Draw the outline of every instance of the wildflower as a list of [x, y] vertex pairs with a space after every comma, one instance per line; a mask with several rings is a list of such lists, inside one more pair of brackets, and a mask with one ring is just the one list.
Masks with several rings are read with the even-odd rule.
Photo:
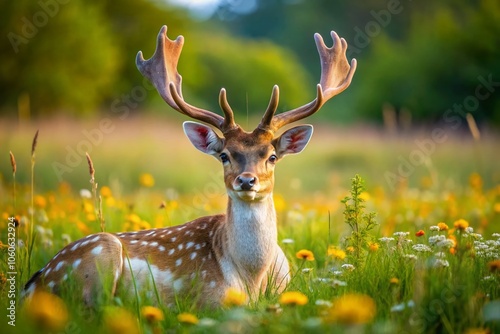
[[223, 300], [223, 304], [228, 307], [236, 306], [240, 306], [245, 304], [247, 300], [247, 295], [245, 292], [235, 288], [228, 288], [225, 293], [224, 299]]
[[289, 291], [282, 294], [279, 300], [280, 304], [286, 305], [297, 306], [302, 306], [308, 303], [308, 297], [302, 293], [297, 291]]
[[293, 244], [294, 242], [294, 240], [289, 238], [285, 238], [287, 239], [283, 239], [282, 242], [284, 244]]
[[311, 251], [303, 249], [296, 253], [296, 257], [303, 260], [309, 261], [313, 261], [315, 260], [314, 255]]
[[494, 204], [493, 207], [493, 211], [496, 213], [500, 213], [500, 202], [498, 202]]
[[90, 190], [86, 189], [81, 189], [80, 192], [80, 197], [84, 199], [90, 199], [92, 198], [92, 194]]
[[447, 238], [443, 235], [436, 235], [434, 236], [430, 236], [428, 240], [429, 244], [434, 245], [441, 241], [443, 241]]
[[487, 264], [490, 272], [500, 272], [500, 259], [498, 260], [491, 261]]
[[437, 247], [444, 248], [451, 248], [455, 246], [456, 242], [452, 239], [448, 238], [448, 239], [438, 241], [436, 244]]
[[344, 264], [340, 267], [342, 268], [349, 271], [353, 271], [355, 269], [354, 265], [350, 264]]
[[184, 324], [195, 325], [199, 323], [199, 319], [193, 314], [189, 313], [182, 313], [178, 314], [177, 318], [179, 322]]
[[500, 238], [500, 233], [493, 233], [492, 236], [494, 238]]
[[415, 233], [416, 237], [420, 237], [426, 234], [425, 233], [423, 230], [420, 230]]
[[400, 237], [401, 238], [409, 235], [411, 233], [407, 232], [394, 232], [393, 235], [396, 236]]
[[412, 308], [416, 305], [415, 304], [413, 300], [411, 300], [406, 303], [405, 302], [392, 306], [390, 310], [392, 312], [399, 312], [403, 311], [407, 308]]
[[353, 253], [354, 251], [354, 247], [353, 246], [349, 246], [345, 249], [350, 253]]
[[400, 281], [398, 278], [394, 277], [393, 277], [389, 280], [390, 284], [396, 285], [399, 285]]
[[155, 181], [152, 175], [148, 173], [142, 173], [139, 178], [139, 182], [141, 186], [149, 188], [154, 186], [155, 182]]
[[418, 252], [430, 252], [433, 250], [430, 247], [424, 244], [416, 244], [412, 246], [412, 249]]
[[137, 319], [134, 315], [127, 310], [119, 307], [112, 306], [105, 309], [103, 326], [106, 333], [119, 334], [139, 334], [140, 332]]
[[100, 193], [103, 198], [107, 198], [112, 197], [112, 193], [111, 189], [107, 186], [102, 186], [100, 190]]
[[364, 191], [359, 194], [359, 198], [363, 200], [364, 201], [368, 201], [370, 198], [370, 194], [368, 192]]
[[164, 320], [164, 315], [162, 310], [156, 307], [150, 306], [143, 306], [141, 310], [141, 314], [144, 319], [149, 323], [152, 324]]
[[411, 260], [416, 260], [419, 258], [416, 255], [412, 254], [404, 254], [403, 257], [404, 257]]
[[333, 287], [346, 286], [347, 286], [347, 282], [336, 279], [333, 279], [332, 284]]
[[346, 255], [345, 251], [334, 246], [329, 246], [326, 254], [334, 259], [343, 260], [346, 256]]
[[479, 190], [482, 188], [483, 182], [482, 177], [477, 173], [472, 173], [469, 178], [469, 183], [472, 189]]
[[433, 225], [435, 226], [430, 226], [430, 231], [439, 231], [440, 230], [439, 226], [437, 226]]
[[376, 305], [373, 299], [367, 295], [359, 294], [347, 294], [340, 297], [333, 301], [333, 306], [329, 309], [325, 319], [328, 322], [334, 322], [351, 325], [352, 324], [363, 324], [370, 323], [376, 315]]
[[44, 197], [40, 195], [36, 195], [35, 197], [34, 195], [34, 206], [40, 209], [42, 209], [46, 207], [47, 202], [45, 198], [46, 197]]
[[330, 307], [332, 306], [332, 302], [326, 300], [318, 299], [317, 299], [315, 303], [316, 306], [323, 307]]
[[379, 248], [380, 247], [378, 243], [370, 242], [368, 246], [369, 246], [369, 250], [373, 252], [376, 252]]
[[64, 233], [64, 234], [61, 235], [61, 239], [62, 239], [64, 245], [69, 245], [67, 244], [71, 243], [71, 238], [69, 234]]
[[469, 224], [466, 220], [462, 219], [460, 219], [454, 222], [454, 227], [462, 231], [466, 229], [469, 225]]
[[52, 332], [57, 332], [63, 330], [68, 320], [68, 312], [64, 301], [57, 296], [48, 292], [36, 292], [27, 302], [24, 307], [27, 317], [35, 326], [43, 331]]
[[446, 260], [439, 259], [435, 259], [434, 264], [433, 262], [433, 267], [438, 268], [450, 267], [449, 266], [449, 262]]
[[388, 243], [395, 240], [394, 238], [390, 237], [383, 237], [379, 238], [379, 241], [383, 242]]
[[472, 234], [473, 232], [473, 228], [469, 226], [470, 227], [466, 227], [465, 229], [465, 233]]
[[302, 271], [302, 273], [308, 274], [308, 273], [312, 272], [313, 268], [303, 268]]
[[440, 231], [444, 231], [449, 229], [447, 228], [449, 228], [447, 224], [443, 222], [441, 222], [437, 224], [438, 227]]

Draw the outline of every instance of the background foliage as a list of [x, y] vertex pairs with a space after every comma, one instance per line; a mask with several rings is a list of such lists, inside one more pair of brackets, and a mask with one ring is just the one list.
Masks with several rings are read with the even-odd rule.
[[[161, 25], [168, 24], [171, 39], [182, 33], [187, 40], [179, 66], [184, 82], [185, 97], [192, 102], [217, 111], [217, 92], [225, 86], [234, 109], [241, 114], [260, 114], [269, 99], [272, 85], [279, 84], [282, 91], [281, 109], [291, 109], [313, 98], [315, 82], [319, 80], [319, 63], [311, 34], [318, 31], [324, 36], [333, 29], [346, 38], [350, 46], [350, 56], [359, 58], [359, 71], [353, 83], [354, 88], [339, 97], [333, 113], [324, 112], [321, 117], [348, 120], [382, 120], [382, 107], [387, 103], [394, 106], [396, 111], [408, 110], [416, 122], [433, 123], [440, 120], [444, 111], [468, 96], [474, 96], [480, 76], [498, 83], [500, 76], [499, 54], [500, 4], [496, 0], [424, 1], [373, 0], [344, 2], [323, 0], [311, 1], [291, 1], [287, 0], [251, 1], [244, 6], [238, 1], [221, 1], [210, 16], [200, 21], [186, 9], [166, 2], [150, 1], [67, 1], [48, 0], [37, 2], [21, 0], [1, 2], [0, 14], [1, 53], [0, 70], [0, 111], [7, 115], [26, 114], [40, 116], [51, 114], [79, 115], [109, 112], [137, 87], [145, 86], [133, 63], [137, 50], [143, 50], [146, 58], [152, 54], [156, 35]], [[500, 123], [500, 103], [495, 93], [492, 97], [480, 102], [473, 114], [480, 122]], [[147, 97], [138, 99], [139, 106], [156, 106], [160, 101], [155, 91], [148, 91]]]

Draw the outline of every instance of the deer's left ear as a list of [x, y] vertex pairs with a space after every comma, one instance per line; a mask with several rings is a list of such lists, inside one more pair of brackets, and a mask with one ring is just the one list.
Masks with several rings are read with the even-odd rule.
[[307, 145], [312, 135], [313, 131], [313, 127], [310, 125], [302, 125], [290, 129], [285, 132], [278, 138], [274, 139], [273, 144], [276, 149], [276, 152], [279, 158], [280, 158], [288, 154], [293, 154], [300, 153]]

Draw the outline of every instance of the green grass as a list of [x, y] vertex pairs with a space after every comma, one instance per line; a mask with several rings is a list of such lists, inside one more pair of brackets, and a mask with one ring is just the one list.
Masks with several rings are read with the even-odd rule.
[[[301, 155], [286, 158], [277, 166], [275, 194], [279, 228], [279, 242], [291, 264], [293, 277], [287, 291], [299, 291], [308, 297], [308, 304], [293, 306], [281, 304], [279, 295], [265, 294], [249, 305], [215, 310], [197, 309], [194, 298], [180, 296], [172, 307], [156, 305], [164, 314], [164, 320], [152, 326], [140, 314], [143, 306], [155, 305], [154, 285], [149, 295], [140, 290], [134, 295], [103, 296], [93, 309], [85, 308], [77, 298], [78, 286], [72, 282], [62, 293], [63, 305], [69, 314], [62, 327], [52, 332], [104, 332], [118, 323], [126, 325], [130, 333], [136, 325], [145, 333], [170, 331], [187, 332], [323, 332], [342, 333], [348, 330], [363, 332], [460, 333], [475, 329], [499, 331], [500, 268], [495, 271], [495, 261], [500, 258], [500, 223], [500, 177], [496, 153], [499, 139], [490, 136], [476, 144], [465, 134], [435, 146], [428, 163], [416, 166], [408, 178], [394, 185], [387, 183], [386, 172], [397, 172], [398, 164], [418, 148], [413, 137], [393, 139], [367, 129], [338, 129], [318, 127], [311, 143]], [[115, 130], [104, 135], [101, 142], [90, 149], [99, 190], [106, 186], [111, 193], [102, 193], [102, 210], [107, 232], [176, 225], [197, 217], [224, 211], [225, 198], [219, 163], [192, 148], [180, 131], [180, 121], [115, 121]], [[34, 177], [34, 210], [31, 212], [31, 142], [36, 129], [32, 126], [20, 126], [6, 121], [1, 124], [0, 171], [0, 240], [7, 245], [9, 217], [16, 216], [21, 224], [16, 230], [17, 237], [26, 246], [17, 248], [15, 289], [17, 293], [33, 273], [45, 265], [67, 242], [101, 230], [94, 199], [81, 196], [80, 189], [92, 189], [85, 157], [65, 175], [61, 184], [54, 171], [53, 163], [67, 159], [67, 146], [75, 148], [85, 139], [81, 130], [91, 131], [99, 122], [76, 123], [68, 120], [36, 124], [40, 127]], [[378, 225], [356, 240], [362, 252], [350, 249], [353, 228], [344, 214], [345, 205], [340, 201], [350, 194], [351, 179], [358, 173], [365, 179], [366, 190], [357, 193], [366, 208], [351, 208], [361, 214], [375, 212]], [[9, 281], [1, 280], [1, 328], [20, 333], [41, 332], [33, 320], [36, 316], [16, 297], [16, 328], [8, 326], [5, 314], [9, 301]], [[202, 320], [196, 325], [182, 324], [176, 316], [185, 311]], [[2, 246], [0, 272], [8, 278], [8, 248]], [[360, 310], [370, 310], [369, 303], [360, 303], [359, 295], [369, 297], [376, 307], [374, 317], [363, 315]], [[313, 251], [315, 261], [304, 261], [294, 256], [301, 248]], [[9, 151], [13, 152], [17, 162], [15, 199]], [[141, 185], [138, 178], [147, 172], [156, 180], [153, 188]], [[345, 258], [328, 256], [329, 245], [345, 251]], [[33, 225], [35, 233], [32, 256], [27, 250], [29, 231]], [[452, 229], [459, 219], [465, 219], [473, 230]], [[431, 242], [439, 237], [456, 240], [452, 252], [446, 239], [440, 246]], [[438, 222], [445, 222], [450, 229], [435, 231]], [[44, 300], [37, 310], [54, 306], [50, 300]], [[346, 324], [349, 319], [367, 324]], [[428, 137], [421, 133], [416, 135], [422, 140]], [[351, 305], [357, 318], [347, 310]], [[50, 313], [41, 316], [52, 320]], [[378, 243], [370, 248], [368, 241]], [[345, 264], [356, 264], [352, 270]], [[425, 235], [415, 236], [422, 229]], [[417, 251], [428, 247], [429, 251]]]

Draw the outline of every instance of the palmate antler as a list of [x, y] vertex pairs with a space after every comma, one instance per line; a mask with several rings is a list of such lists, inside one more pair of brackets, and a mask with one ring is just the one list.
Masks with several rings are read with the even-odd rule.
[[[212, 125], [224, 133], [239, 127], [234, 121], [234, 114], [227, 101], [225, 88], [220, 90], [219, 103], [224, 113], [225, 118], [210, 111], [195, 107], [185, 102], [182, 96], [181, 77], [177, 70], [177, 65], [184, 41], [182, 35], [172, 42], [166, 35], [167, 27], [163, 25], [158, 36], [156, 50], [152, 58], [144, 60], [141, 50], [137, 55], [136, 64], [141, 73], [151, 81], [167, 104], [176, 110], [188, 116]], [[322, 37], [317, 32], [314, 36], [321, 63], [321, 77], [320, 82], [317, 86], [317, 96], [313, 101], [301, 107], [275, 115], [279, 100], [279, 88], [275, 85], [273, 89], [271, 99], [258, 128], [274, 132], [288, 124], [305, 118], [317, 112], [325, 102], [344, 91], [350, 84], [357, 65], [356, 59], [352, 59], [350, 65], [346, 57], [347, 42], [332, 31], [333, 46], [330, 48], [326, 46]]]

